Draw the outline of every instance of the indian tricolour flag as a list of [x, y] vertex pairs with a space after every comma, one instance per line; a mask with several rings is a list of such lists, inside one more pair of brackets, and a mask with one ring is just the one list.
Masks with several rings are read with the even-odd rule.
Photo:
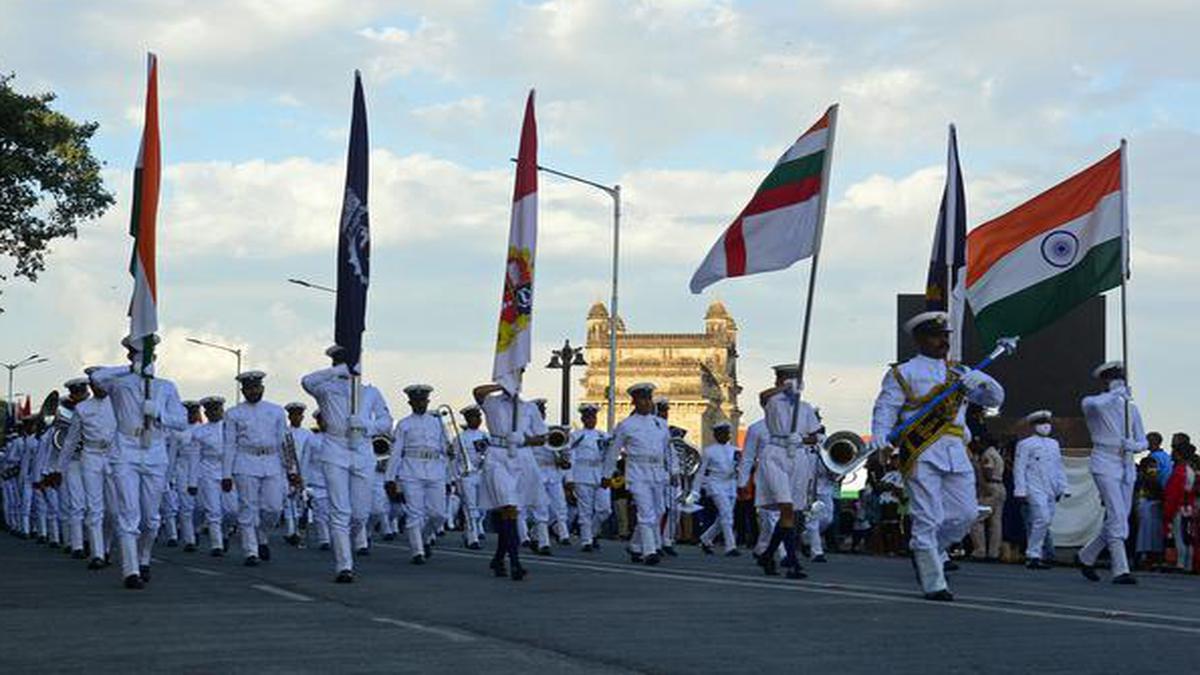
[[1002, 336], [1025, 336], [1049, 324], [1089, 298], [1121, 285], [1122, 275], [1128, 273], [1128, 241], [1124, 155], [1123, 147], [1081, 172], [1009, 212], [974, 229], [967, 237], [967, 294], [984, 345]]
[[146, 94], [144, 126], [134, 175], [133, 202], [131, 212], [130, 233], [134, 240], [129, 269], [134, 281], [133, 291], [129, 309], [130, 325], [129, 339], [131, 344], [141, 352], [144, 366], [153, 361], [153, 341], [150, 337], [158, 331], [157, 314], [156, 266], [156, 216], [160, 186], [161, 169], [157, 95], [157, 58], [152, 52], [148, 57], [148, 78]]
[[722, 279], [783, 269], [802, 259], [812, 256], [820, 245], [821, 223], [823, 217], [822, 188], [827, 185], [832, 134], [837, 121], [835, 104], [786, 150], [760, 185], [751, 199], [710, 250], [690, 281], [690, 292], [699, 293], [706, 287]]

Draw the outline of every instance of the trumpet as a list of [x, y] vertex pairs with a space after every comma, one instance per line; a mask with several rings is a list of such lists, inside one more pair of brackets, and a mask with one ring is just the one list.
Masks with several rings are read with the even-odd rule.
[[457, 422], [453, 409], [447, 403], [437, 406], [435, 412], [441, 419], [451, 439], [449, 453], [457, 465], [457, 475], [461, 477], [469, 475], [475, 472], [477, 468], [472, 464], [470, 453], [464, 445], [460, 428]]
[[546, 449], [553, 453], [556, 466], [560, 469], [569, 469], [571, 465], [568, 454], [570, 434], [569, 427], [559, 425], [549, 426], [546, 436], [545, 445]]

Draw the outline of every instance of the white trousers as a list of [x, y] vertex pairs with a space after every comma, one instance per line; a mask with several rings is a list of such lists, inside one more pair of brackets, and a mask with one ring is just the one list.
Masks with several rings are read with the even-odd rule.
[[482, 530], [481, 523], [482, 514], [479, 503], [480, 480], [478, 474], [473, 473], [464, 477], [460, 480], [461, 492], [461, 505], [464, 522], [464, 537], [467, 543], [475, 543], [479, 541], [479, 536]]
[[67, 463], [63, 477], [63, 489], [60, 498], [60, 504], [67, 527], [67, 539], [73, 551], [82, 551], [84, 547], [84, 518], [87, 506], [86, 496], [83, 481], [83, 469], [81, 460], [72, 460]]
[[178, 513], [179, 537], [184, 545], [196, 545], [195, 521], [196, 513], [196, 497], [187, 492], [188, 486], [180, 486], [177, 491], [178, 497]]
[[160, 506], [166, 483], [166, 466], [149, 464], [143, 461], [122, 459], [112, 464], [112, 478], [117, 504], [117, 536], [119, 541], [123, 577], [139, 573], [139, 565], [147, 567], [150, 563], [151, 551], [161, 523]]
[[635, 503], [637, 516], [637, 530], [638, 536], [631, 539], [630, 546], [633, 551], [647, 555], [655, 553], [662, 547], [659, 523], [665, 511], [665, 502], [666, 490], [661, 482], [645, 481], [628, 482], [628, 489]]
[[716, 490], [708, 493], [714, 504], [718, 513], [717, 517], [699, 538], [703, 544], [711, 546], [718, 533], [723, 537], [725, 551], [733, 551], [736, 547], [736, 539], [733, 528], [735, 495], [723, 490]]
[[757, 508], [758, 532], [758, 536], [753, 550], [756, 555], [762, 555], [768, 548], [773, 531], [780, 518], [779, 512], [773, 509]]
[[242, 549], [245, 557], [258, 556], [258, 546], [268, 544], [270, 531], [278, 525], [282, 509], [284, 480], [281, 474], [262, 476], [236, 474], [232, 477], [237, 486], [238, 500], [238, 523]]
[[609, 489], [593, 484], [574, 483], [574, 490], [577, 506], [577, 515], [582, 543], [588, 544], [593, 542], [603, 523], [611, 513], [611, 501]]
[[1027, 497], [1028, 514], [1030, 521], [1030, 532], [1025, 554], [1027, 559], [1042, 559], [1046, 541], [1055, 512], [1056, 503], [1053, 495], [1031, 491]]
[[309, 486], [311, 497], [309, 507], [309, 523], [315, 531], [318, 544], [329, 544], [331, 540], [330, 536], [329, 515], [329, 502], [327, 488], [323, 485]]
[[1124, 540], [1128, 535], [1128, 519], [1132, 503], [1133, 481], [1125, 481], [1119, 476], [1110, 476], [1093, 473], [1093, 479], [1098, 489], [1105, 512], [1103, 526], [1100, 532], [1079, 551], [1079, 559], [1088, 566], [1094, 564], [1100, 553], [1107, 547], [1109, 551], [1112, 564], [1111, 572], [1115, 576], [1128, 573], [1129, 569]]
[[910, 499], [910, 514], [912, 518], [912, 531], [910, 539], [910, 547], [915, 550], [932, 550], [940, 552], [966, 536], [977, 517], [978, 509], [975, 494], [975, 478], [972, 469], [960, 472], [939, 470], [932, 464], [918, 459], [916, 466], [906, 483]]
[[445, 485], [442, 481], [406, 478], [402, 480], [404, 497], [405, 529], [413, 555], [425, 555], [424, 544], [446, 520], [446, 506]]
[[331, 542], [334, 555], [335, 571], [353, 570], [352, 537], [359, 549], [366, 546], [366, 523], [370, 514], [372, 495], [372, 475], [374, 471], [374, 458], [369, 463], [356, 461], [355, 457], [351, 466], [341, 466], [328, 462], [321, 462], [328, 495]]
[[211, 549], [220, 549], [224, 547], [223, 527], [224, 513], [220, 480], [211, 476], [202, 476], [198, 482], [198, 497], [197, 501], [203, 521], [207, 523]]
[[166, 488], [164, 490], [161, 506], [161, 516], [166, 538], [169, 540], [178, 540], [178, 526], [179, 504], [178, 489], [168, 481]]
[[823, 533], [834, 521], [834, 503], [832, 494], [819, 494], [815, 500], [824, 505], [815, 517], [806, 517], [804, 536], [813, 556], [824, 555], [823, 542]]

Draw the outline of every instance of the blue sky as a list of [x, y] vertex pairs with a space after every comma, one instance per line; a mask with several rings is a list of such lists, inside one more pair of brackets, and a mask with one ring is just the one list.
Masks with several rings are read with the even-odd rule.
[[[371, 207], [376, 263], [370, 303], [368, 371], [398, 409], [403, 384], [424, 379], [455, 404], [489, 372], [512, 179], [511, 166], [525, 91], [537, 87], [542, 162], [623, 186], [627, 200], [621, 311], [632, 331], [698, 331], [705, 307], [715, 297], [725, 302], [741, 326], [742, 375], [748, 393], [767, 383], [766, 366], [794, 354], [805, 263], [785, 272], [718, 284], [702, 297], [685, 290], [691, 271], [776, 157], [832, 101], [842, 105], [813, 337], [810, 393], [834, 426], [863, 429], [882, 368], [891, 358], [894, 293], [920, 290], [943, 176], [946, 124], [957, 122], [972, 226], [1004, 211], [1129, 140], [1135, 265], [1131, 294], [1134, 385], [1151, 427], [1197, 430], [1185, 383], [1200, 375], [1194, 349], [1200, 276], [1187, 256], [1200, 245], [1194, 224], [1200, 201], [1193, 184], [1200, 169], [1200, 57], [1191, 31], [1200, 21], [1194, 2], [959, 3], [936, 0], [821, 0], [805, 3], [680, 0], [546, 2], [255, 0], [24, 3], [0, 0], [0, 69], [15, 72], [21, 90], [55, 90], [64, 112], [101, 123], [94, 147], [119, 202], [102, 220], [82, 226], [79, 241], [58, 244], [41, 283], [6, 282], [0, 361], [41, 350], [54, 361], [20, 373], [17, 389], [43, 392], [89, 362], [116, 359], [130, 283], [126, 274], [129, 173], [137, 151], [146, 49], [160, 54], [166, 192], [160, 209], [163, 367], [189, 396], [231, 390], [232, 363], [183, 341], [189, 335], [246, 347], [248, 364], [271, 372], [268, 397], [298, 397], [297, 376], [318, 365], [331, 333], [331, 298], [284, 284], [288, 275], [331, 280], [353, 69], [364, 71], [373, 147]], [[566, 337], [582, 341], [586, 307], [607, 296], [609, 203], [603, 195], [544, 177], [535, 336], [540, 355]], [[555, 374], [535, 368], [529, 387], [555, 399]], [[59, 49], [45, 49], [46, 34], [58, 35]], [[742, 405], [756, 417], [752, 395]]]

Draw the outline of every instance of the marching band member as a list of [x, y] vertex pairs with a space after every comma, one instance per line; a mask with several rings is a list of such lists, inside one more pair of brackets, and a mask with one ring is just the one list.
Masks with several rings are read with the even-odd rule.
[[[165, 435], [168, 431], [186, 429], [187, 418], [174, 383], [156, 376], [144, 381], [142, 372], [152, 371], [153, 364], [138, 368], [143, 356], [127, 338], [124, 342], [128, 351], [129, 365], [100, 368], [92, 373], [92, 381], [110, 397], [117, 422], [116, 445], [112, 455], [112, 477], [117, 498], [119, 544], [121, 552], [122, 571], [126, 588], [141, 589], [150, 579], [151, 550], [160, 525], [160, 503], [165, 486], [168, 458]], [[150, 396], [144, 395], [149, 386]]]
[[[398, 529], [396, 521], [397, 513], [402, 509], [399, 491], [389, 495], [387, 488], [387, 475], [392, 456], [392, 446], [373, 438], [372, 447], [376, 459], [372, 482], [372, 505], [367, 530], [373, 533], [377, 527], [384, 541], [394, 541]], [[356, 552], [361, 555], [369, 555], [369, 547]]]
[[184, 406], [187, 412], [189, 426], [188, 430], [179, 434], [176, 456], [177, 471], [176, 480], [179, 504], [178, 512], [179, 524], [179, 535], [183, 544], [182, 551], [190, 553], [196, 550], [197, 540], [195, 523], [196, 519], [198, 490], [196, 474], [199, 470], [200, 454], [200, 446], [194, 434], [203, 426], [202, 406], [199, 401], [184, 401]]
[[[87, 502], [83, 482], [82, 455], [79, 436], [72, 437], [68, 434], [64, 438], [62, 444], [50, 470], [54, 483], [61, 486], [60, 503], [66, 523], [67, 538], [72, 558], [81, 559], [86, 557], [84, 549], [84, 519], [87, 507]], [[79, 406], [89, 398], [89, 378], [80, 377], [69, 380], [64, 384], [70, 394], [63, 402], [63, 406], [72, 411], [72, 423], [78, 414]]]
[[[569, 535], [566, 524], [568, 519], [567, 504], [564, 489], [564, 473], [560, 465], [558, 453], [544, 444], [533, 448], [532, 453], [536, 463], [539, 484], [541, 489], [537, 503], [532, 505], [530, 510], [535, 524], [536, 552], [540, 555], [551, 555], [550, 542], [551, 526], [558, 541], [569, 543]], [[529, 402], [537, 409], [537, 417], [541, 422], [540, 434], [545, 434], [546, 398], [535, 398]]]
[[1035, 433], [1018, 442], [1015, 449], [1013, 476], [1015, 497], [1026, 502], [1030, 520], [1030, 531], [1026, 553], [1026, 566], [1030, 569], [1047, 569], [1052, 566], [1042, 561], [1043, 552], [1057, 502], [1066, 495], [1068, 486], [1059, 442], [1050, 435], [1053, 430], [1052, 413], [1045, 409], [1026, 416], [1025, 421]]
[[460, 410], [466, 426], [460, 432], [462, 443], [470, 458], [472, 470], [469, 474], [460, 476], [462, 512], [464, 521], [464, 542], [467, 549], [480, 550], [480, 540], [483, 531], [482, 522], [482, 515], [479, 504], [480, 474], [485, 459], [488, 442], [488, 433], [481, 428], [483, 420], [482, 409], [477, 405], [472, 404]]
[[402, 492], [404, 496], [405, 528], [411, 552], [411, 562], [416, 565], [424, 564], [431, 553], [426, 547], [432, 545], [439, 527], [444, 523], [446, 516], [447, 441], [443, 424], [438, 416], [428, 412], [429, 396], [434, 388], [424, 384], [414, 384], [403, 388], [413, 413], [396, 423], [392, 453], [385, 474], [385, 488], [390, 497]]
[[58, 492], [49, 479], [48, 471], [53, 450], [54, 429], [52, 424], [46, 421], [45, 411], [43, 411], [41, 426], [36, 442], [36, 447], [29, 471], [33, 492], [33, 514], [38, 535], [38, 543], [46, 543], [53, 547], [59, 546], [58, 507]]
[[219, 396], [208, 396], [200, 400], [206, 422], [193, 432], [193, 439], [197, 445], [198, 461], [196, 471], [193, 475], [191, 487], [195, 487], [202, 518], [207, 524], [210, 546], [210, 554], [214, 557], [223, 556], [226, 548], [223, 533], [225, 511], [222, 496], [221, 482], [223, 475], [224, 447], [224, 398]]
[[269, 544], [270, 533], [279, 522], [283, 507], [285, 466], [288, 483], [297, 484], [299, 469], [294, 456], [285, 458], [286, 414], [280, 406], [263, 400], [265, 374], [260, 371], [248, 371], [237, 375], [244, 400], [225, 414], [222, 490], [230, 493], [236, 481], [238, 496], [238, 525], [245, 566], [254, 566], [271, 559]]
[[[500, 384], [477, 385], [472, 396], [483, 411], [489, 432], [489, 448], [484, 462], [480, 493], [480, 505], [493, 513], [494, 528], [498, 534], [496, 551], [489, 565], [496, 577], [508, 575], [516, 582], [528, 576], [519, 559], [520, 535], [518, 525], [521, 508], [539, 503], [541, 490], [531, 448], [544, 443], [544, 425], [535, 407], [505, 390]], [[506, 554], [510, 568], [504, 567]]]
[[571, 467], [567, 479], [576, 498], [578, 520], [583, 553], [599, 549], [596, 534], [611, 510], [611, 500], [606, 503], [601, 499], [608, 489], [602, 485], [604, 476], [605, 447], [608, 443], [607, 435], [596, 429], [599, 406], [593, 403], [583, 403], [578, 408], [583, 428], [572, 432], [570, 438]]
[[33, 472], [33, 467], [39, 451], [42, 421], [39, 414], [22, 419], [22, 428], [21, 451], [19, 456], [18, 483], [21, 507], [20, 524], [22, 534], [27, 537], [34, 536], [33, 525], [35, 494]]
[[[302, 483], [307, 483], [310, 478], [308, 474], [308, 445], [313, 435], [311, 431], [303, 427], [304, 414], [306, 409], [305, 404], [292, 401], [283, 406], [288, 419], [286, 432], [290, 436], [292, 445], [295, 451]], [[303, 486], [293, 486], [286, 497], [284, 507], [285, 541], [294, 546], [301, 544], [301, 538], [298, 532], [299, 523], [304, 516], [305, 508]]]
[[326, 427], [320, 409], [315, 409], [312, 414], [316, 427], [306, 445], [302, 472], [306, 486], [306, 493], [310, 495], [310, 523], [315, 531], [319, 549], [323, 551], [331, 550], [330, 510], [328, 493], [323, 469], [322, 454]]
[[665, 512], [666, 484], [677, 485], [679, 481], [677, 458], [670, 446], [670, 434], [667, 423], [655, 414], [653, 395], [655, 384], [639, 383], [628, 388], [627, 392], [632, 398], [634, 412], [616, 427], [605, 460], [605, 474], [611, 476], [615, 474], [618, 457], [624, 452], [626, 485], [636, 504], [637, 514], [636, 536], [630, 542], [631, 562], [657, 565], [661, 560], [660, 552], [661, 545], [659, 523]]
[[[681, 515], [679, 500], [682, 496], [682, 480], [674, 484], [663, 484], [666, 515], [660, 533], [662, 544], [661, 549], [663, 553], [672, 557], [676, 557], [677, 553], [674, 546], [679, 527]], [[654, 397], [655, 414], [661, 419], [668, 423], [668, 429], [672, 438], [682, 438], [687, 434], [686, 430], [669, 424], [670, 401], [664, 394]]]
[[779, 520], [772, 532], [770, 541], [760, 560], [766, 575], [777, 575], [775, 555], [782, 544], [785, 554], [783, 562], [788, 579], [805, 578], [796, 551], [796, 509], [808, 508], [810, 498], [811, 464], [807, 446], [818, 444], [822, 426], [812, 406], [800, 399], [799, 368], [797, 364], [784, 364], [774, 367], [776, 382], [774, 386], [760, 393], [759, 400], [764, 409], [769, 435], [759, 461], [756, 482], [756, 504], [779, 512]]
[[713, 541], [718, 533], [723, 537], [726, 556], [740, 556], [733, 527], [737, 487], [737, 468], [740, 454], [736, 446], [731, 443], [732, 425], [729, 421], [721, 421], [713, 425], [712, 430], [715, 442], [704, 449], [697, 474], [698, 484], [692, 489], [698, 493], [702, 491], [708, 495], [716, 507], [718, 516], [700, 537], [701, 547], [707, 555], [713, 552]]
[[830, 473], [815, 452], [810, 452], [810, 463], [813, 474], [815, 501], [820, 504], [815, 514], [805, 516], [804, 531], [805, 543], [809, 549], [813, 563], [827, 563], [824, 551], [824, 533], [833, 523], [835, 518], [834, 495], [840, 484]]
[[[740, 460], [738, 464], [738, 489], [744, 489], [757, 474], [758, 459], [762, 454], [770, 434], [764, 418], [748, 425]], [[758, 528], [758, 536], [751, 553], [757, 563], [766, 550], [779, 517], [778, 511], [762, 507], [758, 499], [758, 493], [756, 488], [755, 493], [755, 506]]]
[[366, 547], [366, 523], [371, 509], [371, 479], [375, 466], [371, 438], [391, 432], [393, 421], [379, 389], [362, 383], [357, 414], [351, 415], [351, 372], [345, 361], [345, 349], [336, 345], [325, 351], [332, 363], [331, 367], [305, 375], [301, 383], [305, 391], [317, 400], [325, 427], [320, 455], [330, 507], [331, 536], [337, 583], [351, 583], [354, 579], [351, 538], [360, 550]]
[[[167, 487], [164, 493], [162, 509], [162, 518], [168, 547], [177, 547], [185, 521], [185, 502], [189, 497], [187, 490], [191, 466], [188, 446], [191, 442], [191, 429], [199, 415], [199, 402], [192, 400], [184, 400], [182, 404], [186, 412], [189, 428], [169, 434], [167, 440], [168, 453], [170, 461], [167, 474]], [[187, 513], [188, 517], [194, 517], [194, 509], [189, 509]]]
[[965, 393], [960, 397], [953, 397], [934, 411], [936, 426], [929, 436], [932, 440], [909, 456], [902, 456], [912, 520], [910, 542], [915, 570], [926, 599], [944, 601], [954, 599], [946, 584], [942, 556], [947, 547], [964, 538], [978, 516], [974, 471], [966, 453], [965, 407], [968, 401], [986, 407], [997, 407], [1004, 401], [1004, 391], [1000, 384], [983, 372], [947, 362], [950, 327], [946, 312], [924, 312], [906, 322], [905, 329], [916, 341], [919, 353], [907, 361], [892, 367], [885, 376], [874, 406], [870, 449], [877, 452], [890, 448], [887, 437], [904, 415], [910, 415], [941, 391], [961, 381]]
[[1112, 582], [1116, 584], [1135, 584], [1136, 580], [1130, 573], [1124, 541], [1128, 534], [1128, 521], [1135, 478], [1134, 453], [1145, 450], [1148, 445], [1139, 409], [1133, 401], [1125, 380], [1125, 367], [1122, 361], [1113, 361], [1097, 366], [1092, 375], [1104, 384], [1106, 391], [1082, 399], [1082, 410], [1093, 444], [1090, 462], [1090, 469], [1105, 509], [1103, 528], [1077, 555], [1082, 574], [1092, 582], [1100, 579], [1093, 566], [1100, 553], [1107, 547], [1111, 558]]

